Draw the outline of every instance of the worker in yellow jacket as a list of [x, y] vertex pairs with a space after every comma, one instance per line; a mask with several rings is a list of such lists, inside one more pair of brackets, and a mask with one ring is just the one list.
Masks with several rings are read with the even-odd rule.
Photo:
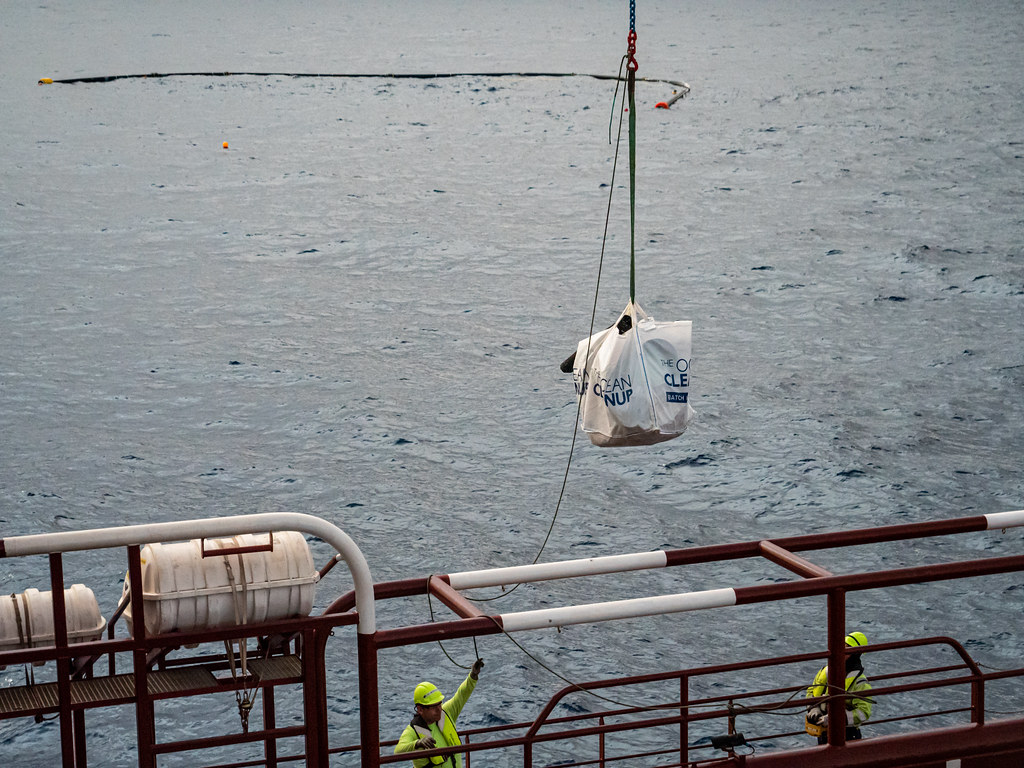
[[[872, 699], [862, 694], [872, 689], [864, 673], [860, 652], [854, 652], [847, 655], [845, 689], [849, 695], [845, 697], [846, 733], [846, 740], [856, 740], [861, 738], [860, 726], [870, 718], [872, 710]], [[827, 744], [828, 702], [822, 701], [810, 707], [806, 715], [806, 729], [809, 734], [817, 736], [819, 744]], [[826, 694], [828, 687], [828, 669], [827, 665], [817, 673], [812, 684], [807, 690], [806, 697], [818, 697]], [[845, 641], [846, 646], [852, 648], [860, 648], [867, 645], [868, 641], [863, 632], [855, 631], [846, 636]]]
[[[394, 751], [398, 753], [458, 745], [462, 743], [455, 726], [457, 718], [476, 686], [480, 672], [485, 663], [478, 658], [466, 678], [451, 699], [445, 702], [443, 694], [431, 682], [421, 682], [414, 690], [414, 702], [416, 714], [401, 735]], [[446, 756], [442, 755], [412, 760], [414, 768], [462, 768], [463, 762], [462, 752]]]

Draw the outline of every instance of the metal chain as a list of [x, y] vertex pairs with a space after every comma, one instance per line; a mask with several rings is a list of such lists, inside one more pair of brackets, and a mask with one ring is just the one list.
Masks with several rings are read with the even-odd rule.
[[628, 47], [628, 61], [627, 68], [631, 71], [635, 72], [638, 68], [638, 64], [635, 58], [637, 34], [635, 26], [635, 0], [630, 0], [630, 19], [629, 32], [627, 37]]

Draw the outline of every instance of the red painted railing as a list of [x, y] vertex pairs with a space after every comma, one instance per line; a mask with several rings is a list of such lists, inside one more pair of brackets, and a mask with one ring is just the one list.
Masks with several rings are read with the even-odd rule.
[[[796, 552], [915, 539], [1024, 524], [1024, 512], [955, 520], [626, 556], [621, 561], [627, 570], [763, 557], [794, 572], [796, 580], [760, 586], [597, 604], [591, 616], [586, 605], [553, 614], [568, 622], [602, 621], [667, 605], [674, 611], [822, 596], [827, 600], [828, 649], [802, 654], [581, 683], [564, 688], [542, 705], [532, 721], [466, 731], [463, 747], [418, 752], [417, 757], [465, 752], [467, 765], [489, 752], [511, 753], [527, 768], [545, 765], [553, 748], [574, 756], [558, 765], [703, 766], [721, 764], [779, 768], [797, 760], [803, 768], [897, 767], [912, 757], [922, 767], [960, 759], [961, 768], [1024, 765], [1024, 718], [1019, 714], [993, 722], [987, 715], [994, 682], [1024, 678], [1024, 669], [984, 671], [960, 643], [950, 637], [914, 638], [857, 649], [873, 660], [906, 649], [947, 648], [954, 663], [872, 676], [871, 698], [878, 702], [934, 690], [968, 690], [966, 705], [919, 711], [911, 709], [868, 723], [865, 740], [848, 744], [841, 718], [830, 724], [827, 746], [816, 746], [801, 732], [805, 685], [737, 690], [713, 696], [700, 695], [704, 681], [746, 673], [747, 679], [771, 669], [770, 679], [800, 679], [805, 671], [787, 673], [786, 666], [829, 664], [829, 689], [844, 694], [846, 595], [851, 591], [1023, 571], [1024, 556], [1000, 557], [837, 576]], [[243, 744], [263, 744], [263, 760], [225, 764], [278, 766], [300, 761], [315, 768], [331, 764], [331, 758], [366, 767], [409, 761], [410, 756], [389, 754], [394, 742], [377, 743], [377, 659], [380, 649], [524, 630], [543, 623], [546, 611], [486, 616], [453, 585], [500, 583], [507, 569], [415, 578], [363, 587], [361, 602], [430, 593], [454, 613], [452, 620], [380, 630], [355, 610], [355, 594], [340, 597], [324, 614], [213, 630], [157, 635], [145, 633], [139, 542], [125, 545], [134, 615], [135, 636], [69, 645], [63, 602], [65, 578], [63, 557], [33, 539], [34, 552], [46, 553], [53, 595], [55, 644], [0, 652], [0, 665], [44, 663], [56, 669], [48, 700], [30, 686], [0, 687], [0, 717], [58, 716], [64, 765], [68, 768], [87, 766], [85, 712], [90, 708], [130, 704], [134, 709], [139, 766], [155, 768], [161, 755]], [[248, 681], [231, 678], [161, 689], [174, 671], [203, 670], [205, 674], [229, 669], [233, 660], [226, 653], [183, 656], [180, 649], [194, 643], [208, 646], [241, 639], [255, 643], [264, 659], [298, 664], [297, 671], [256, 682], [262, 693], [262, 721], [253, 731], [160, 742], [154, 717], [154, 701], [241, 689]], [[325, 711], [327, 641], [334, 631], [357, 624], [361, 744], [331, 745]], [[525, 580], [582, 576], [591, 565], [606, 574], [612, 559], [526, 566], [514, 572]], [[279, 728], [274, 690], [283, 684], [302, 687], [303, 724]], [[586, 691], [611, 699], [602, 710], [555, 717], [559, 704]], [[614, 692], [652, 690], [642, 705], [618, 703]], [[278, 740], [299, 737], [305, 741], [302, 754], [280, 755]], [[20, 539], [0, 540], [0, 555], [16, 555]], [[788, 728], [778, 732], [764, 726], [770, 716], [784, 717]], [[90, 682], [110, 683], [112, 693], [96, 693]], [[930, 722], [939, 717], [960, 719], [956, 725]], [[17, 703], [20, 696], [32, 694], [36, 704]], [[707, 736], [734, 736], [709, 745]]]

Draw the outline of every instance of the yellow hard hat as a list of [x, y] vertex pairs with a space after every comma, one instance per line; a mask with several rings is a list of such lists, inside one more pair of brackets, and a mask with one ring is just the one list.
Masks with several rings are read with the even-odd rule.
[[868, 645], [868, 641], [864, 633], [855, 630], [846, 636], [845, 641], [846, 646], [856, 648]]
[[444, 697], [434, 684], [424, 681], [417, 685], [414, 690], [414, 703], [418, 705], [429, 706], [436, 704], [442, 701]]

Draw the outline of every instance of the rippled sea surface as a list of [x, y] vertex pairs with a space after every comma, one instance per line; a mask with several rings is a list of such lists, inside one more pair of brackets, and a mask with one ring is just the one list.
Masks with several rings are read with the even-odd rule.
[[[532, 562], [545, 538], [569, 472], [544, 561], [987, 514], [1024, 507], [1024, 46], [1024, 13], [1015, 1], [637, 3], [639, 76], [689, 82], [693, 94], [664, 111], [672, 85], [641, 82], [637, 94], [637, 300], [655, 318], [693, 320], [693, 425], [682, 438], [645, 449], [600, 450], [573, 436], [576, 405], [571, 379], [557, 368], [589, 329], [608, 210], [610, 217], [595, 322], [609, 324], [629, 299], [629, 218], [626, 155], [608, 141], [615, 83], [590, 77], [498, 77], [497, 73], [616, 74], [625, 45], [629, 9], [624, 2], [411, 2], [12, 2], [0, 14], [0, 260], [0, 529], [2, 536], [255, 512], [309, 512], [338, 524], [364, 550], [376, 580]], [[583, 680], [821, 649], [825, 636], [823, 600], [553, 631], [521, 638], [534, 659], [499, 637], [479, 641], [486, 673], [461, 722], [470, 726], [531, 718], [563, 679]], [[950, 634], [993, 668], [1020, 666], [1023, 579], [1017, 576], [849, 595], [849, 617], [875, 641]], [[487, 610], [495, 612], [779, 580], [781, 570], [750, 564], [525, 587]], [[1020, 553], [1024, 536], [1011, 532], [814, 557], [837, 572]], [[381, 657], [381, 735], [395, 738], [408, 716], [408, 690], [425, 677], [452, 691], [463, 674], [433, 645]], [[0, 723], [0, 754], [8, 766], [51, 764], [60, 758], [56, 723]], [[187, 76], [37, 87], [39, 77], [230, 71], [288, 73], [478, 73], [438, 79]], [[130, 711], [89, 713], [90, 758], [96, 765], [132, 765], [135, 733]], [[351, 638], [340, 638], [327, 700], [334, 744], [357, 739]], [[108, 617], [121, 593], [121, 553], [69, 556], [66, 580], [91, 585]], [[230, 697], [195, 712], [179, 704], [158, 710], [167, 740], [238, 728]], [[4, 561], [3, 589], [46, 588], [45, 562]], [[382, 626], [429, 621], [429, 605], [417, 601], [380, 611]], [[339, 568], [317, 589], [319, 607], [350, 586]], [[464, 665], [474, 657], [469, 641], [446, 647]], [[1024, 710], [1021, 694], [990, 706]], [[0, 679], [20, 684], [24, 672], [8, 668]], [[313, 541], [318, 564], [331, 554]]]

